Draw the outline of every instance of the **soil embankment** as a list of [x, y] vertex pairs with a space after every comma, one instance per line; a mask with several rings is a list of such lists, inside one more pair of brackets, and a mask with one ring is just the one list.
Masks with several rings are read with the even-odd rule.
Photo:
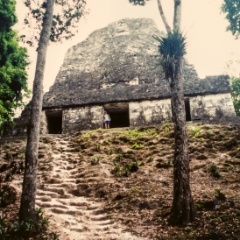
[[[50, 217], [52, 224], [62, 234], [60, 239], [94, 239], [213, 239], [240, 239], [240, 200], [239, 196], [240, 178], [240, 143], [237, 126], [230, 126], [191, 124], [187, 125], [189, 140], [189, 151], [191, 174], [191, 184], [192, 192], [198, 211], [196, 221], [187, 227], [171, 226], [167, 222], [172, 202], [172, 165], [174, 150], [174, 140], [173, 125], [165, 124], [157, 128], [131, 129], [119, 129], [83, 131], [72, 136], [56, 135], [46, 135], [41, 137], [39, 156], [37, 206], [43, 208]], [[2, 143], [0, 150], [1, 159], [0, 166], [1, 181], [10, 183], [19, 193], [21, 190], [21, 186], [25, 144], [24, 139], [9, 143]], [[0, 210], [5, 214], [9, 214], [8, 207], [19, 200], [15, 197]]]

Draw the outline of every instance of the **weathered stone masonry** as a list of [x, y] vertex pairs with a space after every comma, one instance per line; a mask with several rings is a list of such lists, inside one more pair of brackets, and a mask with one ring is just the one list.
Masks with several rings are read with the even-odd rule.
[[161, 100], [154, 100], [152, 101], [148, 100], [137, 102], [130, 102], [129, 107], [130, 122], [130, 126], [141, 126], [155, 124], [163, 123], [166, 119], [171, 119], [172, 114], [171, 109], [171, 100], [169, 99], [165, 99]]
[[[94, 32], [84, 41], [69, 49], [54, 83], [49, 92], [44, 95], [43, 104], [43, 123], [42, 132], [71, 132], [83, 129], [95, 129], [103, 126], [102, 114], [105, 108], [112, 117], [112, 125], [116, 127], [121, 126], [139, 126], [163, 123], [165, 119], [171, 119], [172, 114], [171, 105], [171, 95], [168, 84], [164, 77], [159, 61], [158, 43], [151, 35], [164, 35], [157, 28], [152, 19], [123, 19]], [[189, 120], [208, 120], [213, 121], [223, 118], [236, 116], [231, 99], [231, 85], [228, 75], [206, 77], [204, 80], [199, 78], [193, 66], [185, 62], [184, 73], [184, 93], [186, 100], [186, 109]]]
[[190, 98], [191, 114], [191, 115], [192, 120], [199, 120], [208, 119], [212, 120], [216, 119], [220, 119], [224, 117], [230, 117], [228, 118], [234, 117], [236, 116], [233, 105], [231, 97], [231, 95], [227, 93], [223, 94], [209, 95], [202, 96], [198, 96]]

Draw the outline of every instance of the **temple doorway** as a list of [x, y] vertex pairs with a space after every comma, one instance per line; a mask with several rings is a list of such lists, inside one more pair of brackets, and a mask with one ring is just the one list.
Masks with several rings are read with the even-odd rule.
[[184, 100], [185, 106], [186, 117], [186, 121], [191, 121], [191, 117], [190, 104], [189, 98], [185, 98]]
[[57, 110], [59, 111], [46, 111], [47, 123], [48, 129], [48, 133], [51, 134], [61, 134], [62, 132], [62, 110]]
[[111, 119], [111, 123], [110, 127], [113, 128], [129, 127], [129, 104], [127, 103], [122, 102], [120, 103], [112, 103], [106, 104], [103, 106], [105, 111], [110, 115]]

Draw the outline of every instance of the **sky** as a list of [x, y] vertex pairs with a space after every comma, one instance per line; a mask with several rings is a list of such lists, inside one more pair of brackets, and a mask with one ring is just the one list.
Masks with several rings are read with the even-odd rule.
[[[221, 6], [224, 0], [182, 0], [182, 29], [187, 37], [187, 53], [186, 57], [189, 63], [194, 65], [200, 78], [207, 76], [225, 74], [240, 76], [240, 64], [235, 62], [240, 61], [240, 39], [237, 41], [231, 33], [225, 30], [229, 22], [225, 19], [225, 15], [221, 13]], [[48, 91], [49, 87], [54, 83], [56, 76], [63, 62], [66, 53], [68, 49], [87, 38], [89, 34], [98, 29], [102, 28], [115, 21], [125, 18], [152, 18], [155, 22], [160, 30], [165, 31], [158, 9], [156, 0], [150, 0], [144, 7], [131, 5], [128, 0], [87, 0], [87, 7], [88, 13], [85, 18], [80, 20], [78, 28], [78, 32], [72, 39], [60, 44], [51, 44], [48, 49], [44, 80], [44, 92]], [[32, 89], [32, 84], [34, 77], [37, 53], [34, 48], [28, 48], [31, 63], [28, 70], [29, 76], [29, 88]], [[22, 2], [23, 1], [17, 0], [17, 14], [19, 22], [16, 27], [20, 34], [24, 32], [24, 28], [23, 21], [26, 9]], [[168, 22], [172, 27], [173, 17], [173, 0], [161, 0]], [[234, 62], [227, 67], [231, 61]]]

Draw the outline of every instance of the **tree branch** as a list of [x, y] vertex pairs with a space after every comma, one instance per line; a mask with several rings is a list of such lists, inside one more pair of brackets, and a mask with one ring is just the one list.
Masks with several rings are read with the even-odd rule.
[[159, 0], [157, 0], [159, 12], [160, 14], [166, 29], [167, 33], [170, 33], [171, 31], [171, 29], [167, 21], [164, 13], [163, 10], [161, 3], [161, 1]]

